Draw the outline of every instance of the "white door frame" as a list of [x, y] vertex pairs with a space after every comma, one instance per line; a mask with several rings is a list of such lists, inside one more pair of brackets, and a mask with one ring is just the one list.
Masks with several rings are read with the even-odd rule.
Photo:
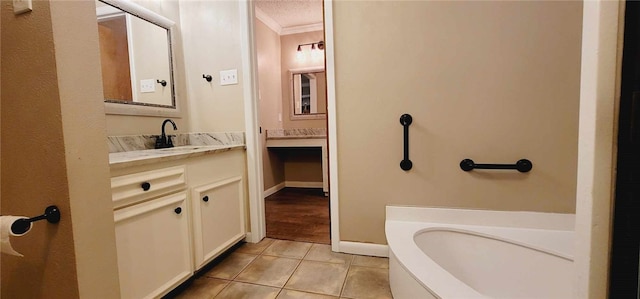
[[[258, 242], [266, 236], [266, 228], [264, 202], [264, 192], [262, 158], [262, 150], [260, 146], [258, 99], [257, 58], [254, 35], [255, 10], [253, 1], [239, 1], [241, 30], [243, 35], [241, 42], [243, 67], [245, 119], [247, 156], [247, 167], [251, 232], [246, 239], [250, 242]], [[325, 64], [327, 80], [327, 106], [329, 163], [330, 183], [329, 189], [330, 195], [331, 235], [332, 251], [339, 251], [340, 238], [339, 219], [337, 144], [335, 85], [334, 45], [333, 34], [333, 17], [332, 10], [333, 0], [324, 0]]]
[[254, 34], [254, 5], [253, 1], [239, 1], [239, 13], [242, 36], [241, 40], [242, 68], [242, 75], [244, 99], [245, 125], [248, 187], [250, 227], [251, 233], [247, 234], [246, 241], [254, 243], [258, 242], [266, 236], [266, 230], [265, 213], [263, 195], [264, 191], [263, 176], [262, 152], [260, 146], [259, 118], [258, 101], [257, 58], [256, 54]]
[[617, 141], [617, 118], [616, 113], [620, 84], [619, 80], [622, 48], [619, 44], [624, 20], [624, 1], [598, 1], [583, 1], [582, 45], [578, 153], [577, 185], [576, 198], [575, 249], [574, 266], [576, 270], [574, 298], [606, 298], [607, 292], [608, 269], [610, 234], [611, 210], [615, 177], [614, 171], [616, 154], [614, 146]]
[[337, 129], [337, 117], [335, 83], [335, 68], [333, 18], [333, 0], [324, 0], [324, 8], [325, 58], [326, 81], [327, 91], [327, 129], [329, 164], [329, 181], [330, 207], [331, 239], [332, 251], [339, 252], [341, 240], [340, 237], [339, 218], [338, 165], [337, 152], [338, 154]]

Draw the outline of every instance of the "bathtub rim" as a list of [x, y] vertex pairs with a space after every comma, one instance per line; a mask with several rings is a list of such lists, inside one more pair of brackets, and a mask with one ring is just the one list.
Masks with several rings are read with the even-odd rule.
[[506, 211], [475, 209], [430, 207], [422, 206], [398, 205], [386, 205], [386, 221], [393, 220], [415, 222], [427, 222], [431, 223], [490, 226], [522, 228], [545, 229], [571, 231], [575, 231], [575, 214], [569, 213], [556, 213], [525, 211]]
[[[399, 265], [418, 283], [434, 296], [442, 298], [489, 298], [472, 288], [444, 269], [424, 253], [417, 245], [414, 238], [421, 231], [429, 227], [448, 227], [455, 226], [468, 230], [468, 226], [491, 227], [501, 229], [535, 229], [572, 232], [575, 218], [575, 214], [565, 214], [530, 212], [515, 212], [418, 207], [398, 206], [387, 206], [387, 219], [385, 223], [385, 229], [390, 255], [394, 255]], [[524, 247], [531, 247], [529, 243], [525, 243]], [[545, 250], [541, 250], [546, 253], [553, 254]]]
[[[483, 238], [490, 239], [522, 247], [528, 248], [532, 250], [557, 257], [572, 262], [574, 261], [574, 256], [566, 250], [548, 246], [542, 246], [531, 242], [527, 242], [506, 236], [501, 233], [500, 230], [505, 228], [484, 226], [477, 230], [475, 226], [465, 225], [449, 225], [429, 223], [424, 223], [430, 226], [418, 230], [414, 233], [413, 238], [415, 243], [415, 238], [424, 233], [439, 231], [446, 231], [463, 234], [477, 236]], [[506, 230], [514, 230], [533, 231], [537, 229], [527, 228], [522, 229], [516, 228], [506, 228]], [[546, 231], [557, 231], [559, 230], [543, 230]]]
[[[387, 235], [387, 240], [389, 247], [389, 256], [394, 256], [397, 264], [405, 270], [413, 279], [430, 293], [439, 298], [488, 298], [461, 281], [443, 268], [430, 258], [418, 247], [413, 238], [415, 233], [424, 223], [412, 222], [386, 221], [385, 226], [385, 231], [392, 231], [396, 233]], [[404, 243], [404, 247], [399, 245]]]

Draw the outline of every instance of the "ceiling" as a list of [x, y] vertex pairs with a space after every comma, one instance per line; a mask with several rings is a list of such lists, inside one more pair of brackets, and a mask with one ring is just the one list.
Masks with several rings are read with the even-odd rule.
[[294, 27], [318, 24], [323, 22], [323, 13], [322, 0], [257, 0], [255, 3], [257, 14], [261, 12], [277, 23], [283, 29]]

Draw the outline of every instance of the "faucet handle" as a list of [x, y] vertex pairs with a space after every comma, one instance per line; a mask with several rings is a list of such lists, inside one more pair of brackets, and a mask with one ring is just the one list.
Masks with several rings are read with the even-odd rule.
[[172, 139], [172, 137], [174, 137], [177, 135], [168, 135], [166, 136], [167, 138], [166, 143], [166, 147], [174, 147]]
[[156, 149], [160, 149], [166, 147], [166, 142], [162, 136], [160, 135], [152, 135], [152, 137], [156, 138], [155, 140], [155, 144], [154, 148]]

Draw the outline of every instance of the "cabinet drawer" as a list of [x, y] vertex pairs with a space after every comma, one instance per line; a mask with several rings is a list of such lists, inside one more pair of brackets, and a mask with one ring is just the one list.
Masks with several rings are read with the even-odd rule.
[[187, 206], [187, 193], [184, 191], [114, 211], [116, 242], [121, 293], [121, 298], [156, 298], [161, 296], [184, 281], [193, 274], [189, 231], [189, 212]]
[[121, 176], [111, 178], [112, 199], [115, 209], [135, 203], [153, 197], [162, 195], [183, 188], [186, 184], [186, 170], [184, 165], [173, 167], [160, 169]]

